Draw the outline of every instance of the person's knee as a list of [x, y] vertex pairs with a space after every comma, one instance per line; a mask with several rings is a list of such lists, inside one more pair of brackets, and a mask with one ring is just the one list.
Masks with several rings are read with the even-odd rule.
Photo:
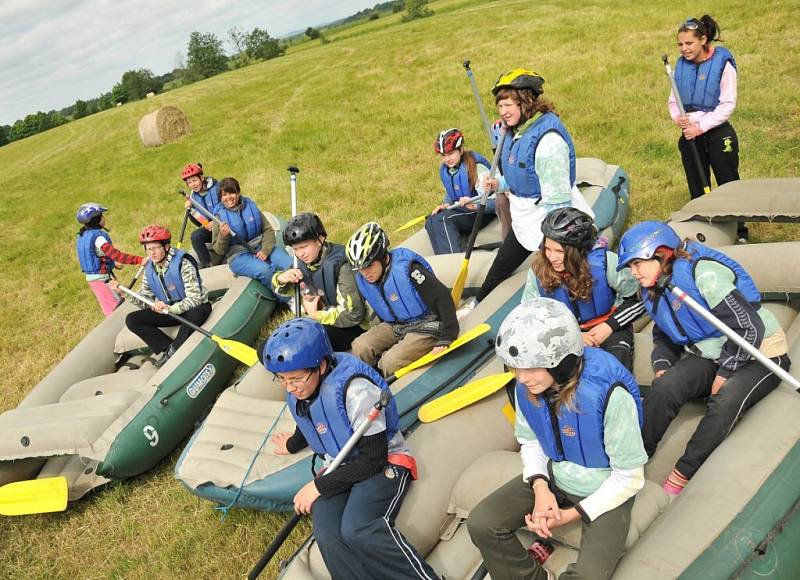
[[340, 522], [335, 518], [316, 516], [312, 518], [312, 527], [315, 538], [322, 544], [328, 543], [332, 541], [338, 542], [343, 540]]
[[359, 553], [369, 553], [375, 537], [375, 527], [370, 521], [369, 523], [358, 525], [342, 525], [341, 530], [341, 537], [343, 542], [353, 551]]
[[467, 520], [467, 529], [473, 543], [480, 548], [487, 543], [491, 536], [496, 535], [497, 527], [494, 521], [492, 509], [488, 509], [485, 502], [481, 502], [471, 511]]

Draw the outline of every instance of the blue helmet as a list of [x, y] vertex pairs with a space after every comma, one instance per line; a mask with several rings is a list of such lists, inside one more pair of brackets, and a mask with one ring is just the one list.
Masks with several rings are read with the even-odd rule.
[[637, 224], [625, 232], [620, 241], [618, 250], [619, 258], [617, 269], [618, 271], [627, 266], [629, 262], [635, 259], [641, 259], [646, 260], [651, 259], [659, 247], [667, 247], [676, 250], [682, 243], [681, 239], [675, 231], [668, 225], [662, 222], [654, 221], [645, 221]]
[[267, 370], [274, 373], [287, 372], [318, 367], [323, 359], [332, 358], [333, 350], [326, 332], [321, 324], [308, 318], [297, 318], [285, 322], [274, 331], [264, 346], [262, 359], [264, 365]]
[[78, 209], [76, 216], [77, 221], [83, 224], [87, 224], [95, 217], [107, 211], [107, 208], [95, 202], [88, 202], [81, 205]]

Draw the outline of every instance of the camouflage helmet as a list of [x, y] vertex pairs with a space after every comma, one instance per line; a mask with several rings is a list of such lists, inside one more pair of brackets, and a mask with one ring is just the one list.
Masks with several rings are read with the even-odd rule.
[[534, 368], [553, 369], [570, 354], [582, 356], [584, 348], [582, 335], [576, 319], [565, 304], [553, 299], [539, 297], [527, 300], [512, 310], [500, 326], [495, 343], [496, 354], [508, 367], [525, 369]]

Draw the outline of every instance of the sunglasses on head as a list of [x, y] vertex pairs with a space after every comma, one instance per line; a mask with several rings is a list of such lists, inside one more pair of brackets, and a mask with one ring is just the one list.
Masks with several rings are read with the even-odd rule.
[[680, 30], [689, 30], [703, 32], [702, 27], [702, 23], [694, 18], [687, 19], [680, 27]]

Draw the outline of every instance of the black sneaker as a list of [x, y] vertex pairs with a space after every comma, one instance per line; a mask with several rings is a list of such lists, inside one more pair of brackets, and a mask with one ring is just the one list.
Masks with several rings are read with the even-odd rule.
[[175, 351], [171, 345], [167, 350], [163, 352], [161, 356], [155, 361], [154, 365], [157, 369], [161, 367], [174, 355]]

